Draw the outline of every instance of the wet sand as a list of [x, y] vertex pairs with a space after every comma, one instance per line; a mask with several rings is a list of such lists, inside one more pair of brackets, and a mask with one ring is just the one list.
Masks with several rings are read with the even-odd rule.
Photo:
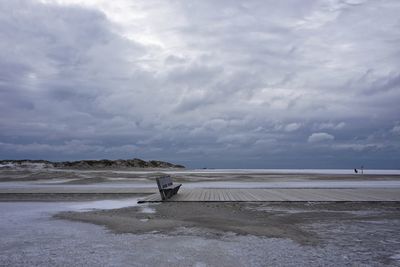
[[310, 225], [327, 223], [332, 224], [346, 224], [392, 221], [400, 222], [400, 203], [361, 203], [357, 202], [335, 203], [312, 202], [308, 203], [293, 202], [269, 203], [248, 203], [163, 203], [154, 206], [155, 213], [150, 215], [139, 212], [140, 206], [113, 210], [102, 210], [87, 212], [63, 212], [54, 217], [65, 219], [92, 223], [105, 226], [116, 233], [129, 233], [140, 234], [154, 232], [166, 234], [176, 234], [180, 228], [203, 228], [212, 236], [217, 236], [225, 232], [230, 232], [240, 235], [250, 235], [281, 238], [288, 238], [303, 244], [317, 244], [323, 242], [324, 238], [319, 235], [317, 231], [307, 230]]

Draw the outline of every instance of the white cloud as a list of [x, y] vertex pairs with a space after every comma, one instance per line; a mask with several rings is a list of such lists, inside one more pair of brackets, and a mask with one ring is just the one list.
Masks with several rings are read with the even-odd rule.
[[395, 134], [400, 135], [400, 125], [396, 125], [392, 128], [391, 132]]
[[332, 146], [333, 149], [338, 150], [348, 150], [359, 151], [359, 152], [367, 150], [376, 150], [380, 149], [385, 148], [385, 145], [381, 144], [368, 144], [352, 143], [349, 143], [345, 144], [336, 144]]
[[50, 152], [61, 153], [65, 153], [74, 155], [85, 154], [90, 154], [94, 155], [97, 153], [103, 154], [108, 153], [113, 153], [133, 154], [138, 150], [138, 146], [130, 145], [115, 146], [107, 147], [102, 145], [86, 143], [78, 140], [73, 140], [59, 145], [54, 145], [35, 143], [24, 144], [20, 144], [6, 143], [0, 142], [0, 149], [22, 152], [23, 153], [45, 153]]
[[344, 122], [335, 123], [331, 122], [325, 122], [316, 125], [316, 128], [321, 130], [328, 129], [332, 129], [336, 130], [344, 128], [346, 125], [346, 123]]
[[287, 124], [284, 129], [287, 132], [292, 132], [297, 130], [303, 125], [300, 123], [289, 123], [291, 124]]
[[314, 133], [309, 136], [308, 138], [308, 142], [313, 143], [318, 143], [323, 142], [330, 141], [334, 140], [334, 136], [330, 134], [322, 132], [317, 132], [319, 133]]

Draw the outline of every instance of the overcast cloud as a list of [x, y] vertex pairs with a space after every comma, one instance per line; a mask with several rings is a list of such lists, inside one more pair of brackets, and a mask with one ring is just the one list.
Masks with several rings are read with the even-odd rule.
[[400, 168], [400, 0], [375, 1], [351, 0], [228, 1], [78, 0], [0, 0], [0, 159], [28, 158], [58, 160], [117, 158], [139, 158], [167, 160], [191, 167], [280, 168], [352, 168], [363, 165], [367, 168]]

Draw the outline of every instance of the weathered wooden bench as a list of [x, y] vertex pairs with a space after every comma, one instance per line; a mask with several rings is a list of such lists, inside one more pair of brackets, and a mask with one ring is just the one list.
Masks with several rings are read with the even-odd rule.
[[172, 179], [170, 176], [164, 176], [156, 178], [156, 179], [158, 187], [161, 197], [162, 200], [166, 200], [170, 198], [177, 193], [182, 184], [173, 184]]

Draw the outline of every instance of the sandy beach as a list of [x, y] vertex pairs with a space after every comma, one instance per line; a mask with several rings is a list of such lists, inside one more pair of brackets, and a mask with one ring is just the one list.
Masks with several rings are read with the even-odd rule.
[[[400, 266], [400, 206], [398, 202], [188, 202], [151, 203], [137, 204], [138, 200], [152, 192], [156, 192], [154, 178], [160, 172], [120, 172], [116, 170], [101, 171], [19, 170], [0, 171], [0, 210], [4, 216], [0, 221], [2, 231], [0, 265], [27, 266], [103, 265], [132, 266], [266, 266]], [[208, 171], [204, 172], [171, 173], [175, 181], [188, 185], [191, 189], [234, 185], [259, 186], [308, 186], [329, 186], [333, 181], [337, 186], [360, 185], [372, 187], [378, 183], [394, 185], [400, 180], [398, 175], [376, 174], [367, 175], [298, 173], [287, 174], [281, 173], [227, 172], [221, 173]], [[137, 192], [118, 194], [111, 191], [127, 189]], [[61, 189], [79, 193], [59, 193]], [[158, 261], [160, 257], [165, 259], [165, 263]]]

